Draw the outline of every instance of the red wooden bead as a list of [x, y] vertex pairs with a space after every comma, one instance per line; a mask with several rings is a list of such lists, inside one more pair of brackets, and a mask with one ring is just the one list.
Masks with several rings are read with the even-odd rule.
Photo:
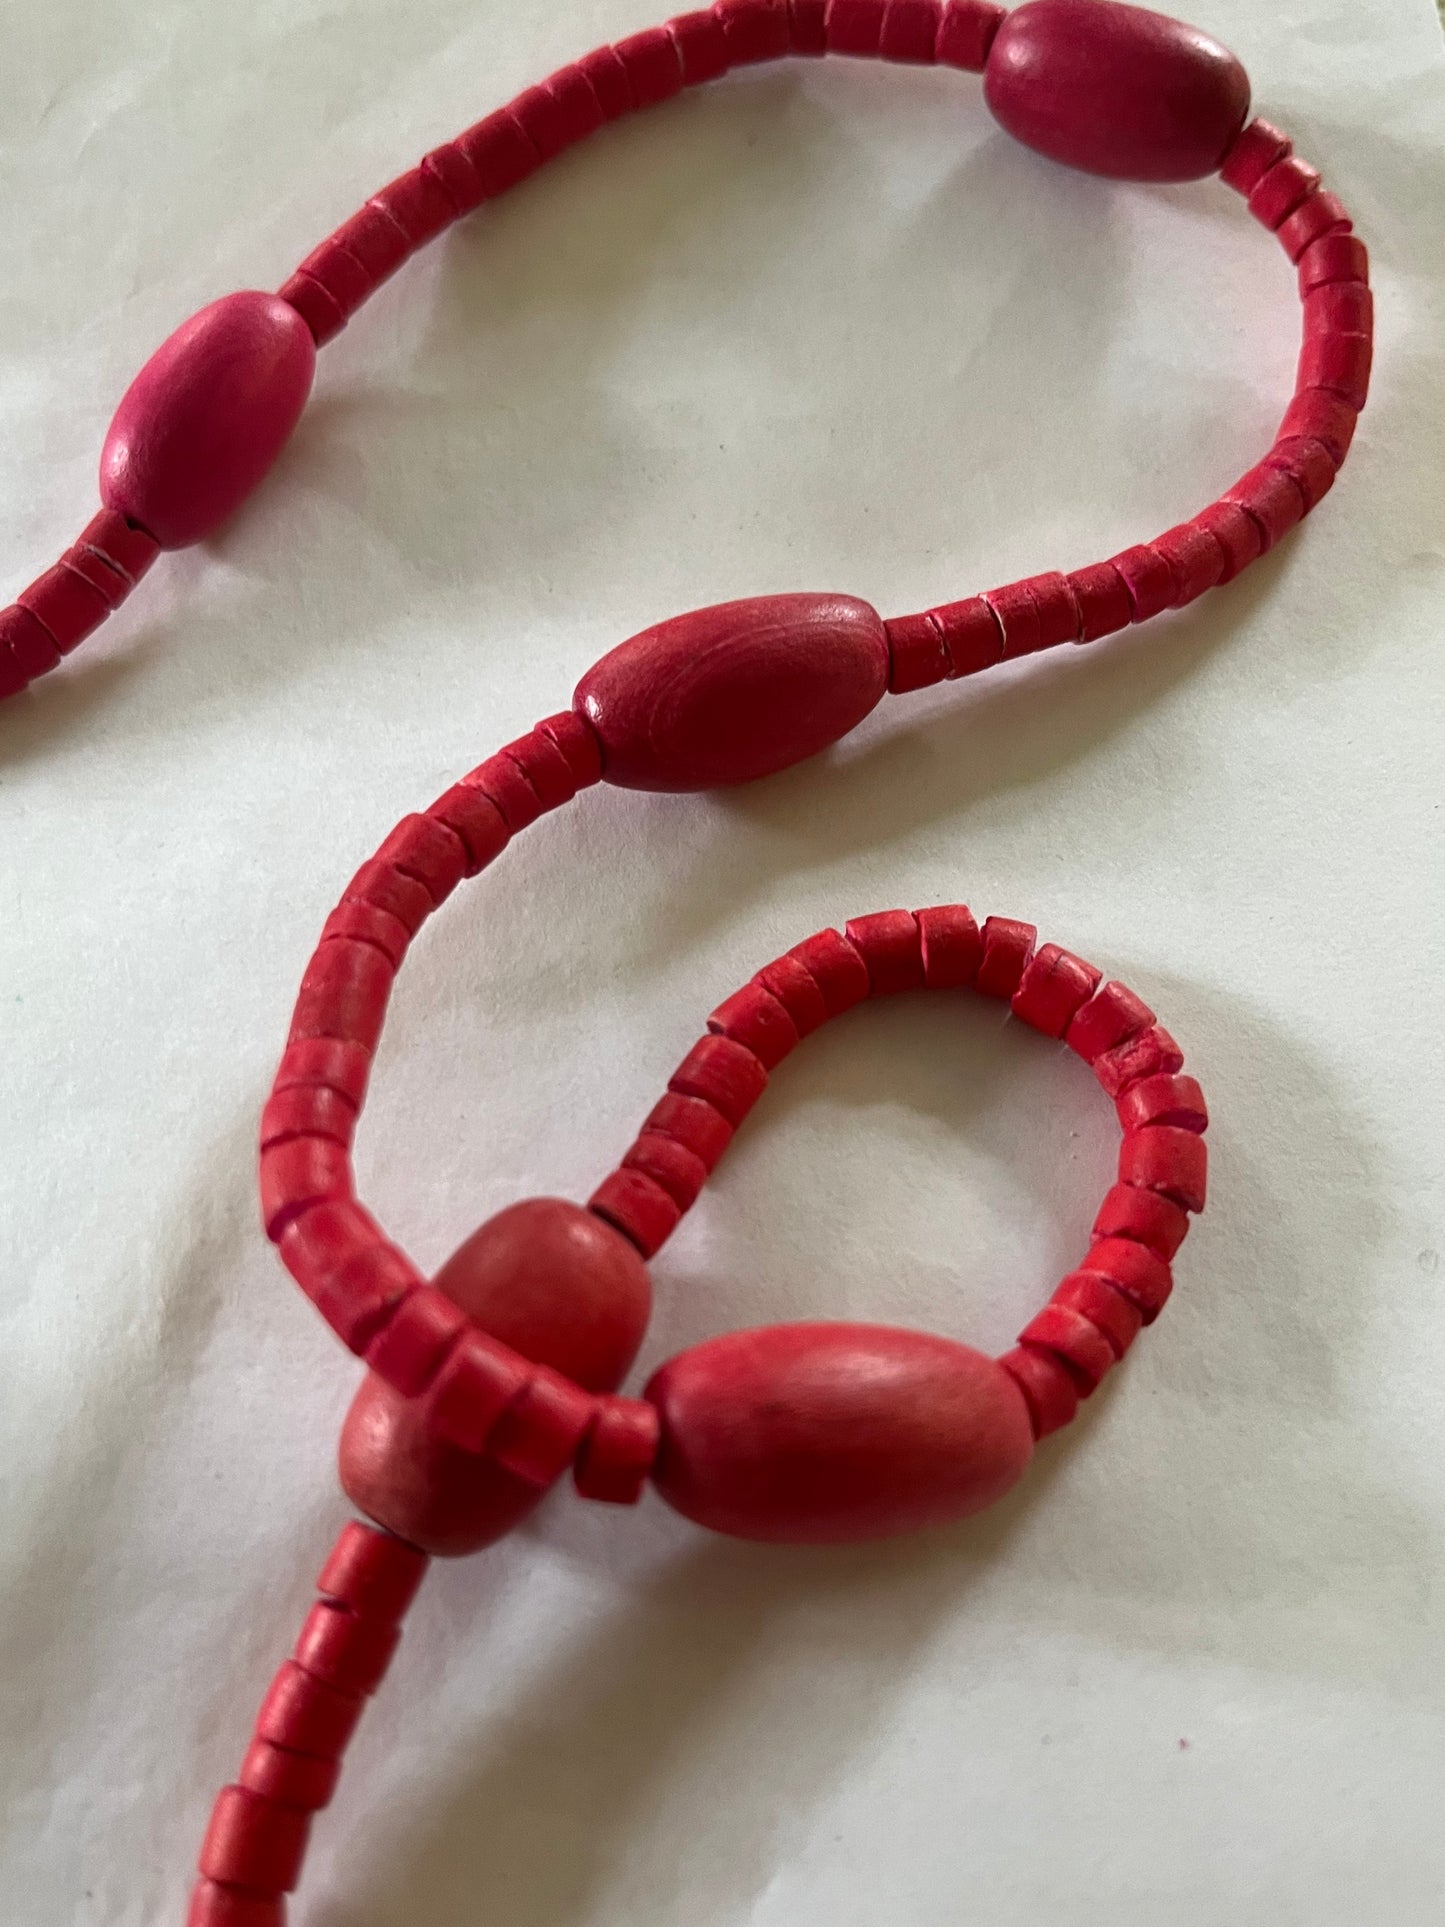
[[737, 65], [761, 62], [785, 56], [790, 51], [790, 28], [787, 0], [717, 0], [713, 12], [724, 33], [729, 64]]
[[744, 1045], [770, 1071], [800, 1042], [800, 1034], [786, 1006], [770, 990], [753, 981], [724, 1001], [708, 1018], [708, 1029]]
[[1092, 1273], [1076, 1273], [1064, 1281], [1054, 1293], [1052, 1302], [1080, 1315], [1097, 1328], [1107, 1340], [1116, 1358], [1122, 1358], [1141, 1328], [1142, 1315], [1138, 1307], [1103, 1278]]
[[305, 1671], [292, 1659], [284, 1662], [271, 1683], [258, 1714], [255, 1731], [258, 1738], [323, 1760], [338, 1761], [349, 1741], [366, 1703], [360, 1696], [343, 1694]]
[[687, 1210], [697, 1198], [707, 1178], [709, 1168], [702, 1158], [674, 1138], [657, 1131], [643, 1130], [622, 1160], [623, 1168], [642, 1172], [662, 1189], [682, 1212]]
[[697, 1042], [669, 1081], [669, 1090], [679, 1095], [700, 1097], [722, 1113], [734, 1127], [739, 1125], [767, 1086], [767, 1072], [754, 1054], [744, 1046], [725, 1036], [706, 1036]]
[[466, 875], [473, 876], [489, 865], [507, 847], [511, 833], [497, 806], [484, 791], [464, 782], [452, 787], [430, 807], [428, 815], [445, 824], [462, 841], [467, 857]]
[[277, 1746], [270, 1741], [253, 1739], [244, 1757], [238, 1780], [240, 1785], [275, 1802], [308, 1811], [318, 1811], [330, 1803], [340, 1776], [340, 1761], [324, 1760]]
[[1130, 600], [1133, 622], [1140, 623], [1151, 619], [1175, 602], [1179, 586], [1165, 557], [1152, 545], [1138, 545], [1110, 559], [1125, 585]]
[[580, 1496], [615, 1504], [636, 1504], [655, 1463], [659, 1440], [659, 1418], [655, 1407], [643, 1401], [606, 1396], [596, 1400], [596, 1410], [576, 1460], [574, 1479]]
[[667, 22], [667, 30], [676, 43], [684, 82], [688, 86], [700, 84], [718, 77], [727, 72], [730, 62], [728, 41], [715, 10], [710, 9], [678, 16]]
[[372, 859], [360, 868], [345, 889], [342, 898], [369, 902], [397, 917], [414, 936], [435, 907], [434, 900], [424, 885], [389, 862]]
[[471, 1552], [502, 1537], [538, 1503], [537, 1487], [444, 1437], [437, 1403], [451, 1400], [452, 1414], [479, 1447], [527, 1378], [523, 1359], [551, 1366], [590, 1391], [612, 1389], [626, 1373], [643, 1338], [650, 1311], [650, 1282], [643, 1261], [624, 1237], [589, 1211], [561, 1199], [533, 1199], [513, 1205], [486, 1222], [437, 1273], [436, 1288], [509, 1351], [498, 1366], [497, 1345], [464, 1336], [452, 1350], [431, 1393], [411, 1400], [372, 1375], [363, 1381], [346, 1418], [341, 1445], [342, 1485], [360, 1509], [414, 1545], [445, 1556]]
[[272, 1087], [275, 1092], [306, 1085], [323, 1086], [337, 1092], [359, 1110], [364, 1099], [372, 1059], [365, 1047], [350, 1041], [327, 1038], [306, 1038], [287, 1045]]
[[345, 1149], [349, 1147], [357, 1120], [357, 1108], [335, 1092], [323, 1086], [298, 1086], [272, 1095], [262, 1113], [260, 1143], [262, 1149], [298, 1136], [320, 1136], [330, 1138]]
[[1248, 197], [1249, 213], [1272, 232], [1307, 199], [1319, 190], [1321, 179], [1320, 172], [1295, 154], [1282, 157], [1262, 175]]
[[1180, 1207], [1165, 1197], [1124, 1184], [1115, 1184], [1108, 1193], [1092, 1226], [1092, 1235], [1097, 1240], [1121, 1238], [1138, 1242], [1167, 1263], [1174, 1257], [1188, 1232], [1188, 1218]]
[[315, 344], [299, 314], [278, 296], [251, 291], [226, 296], [190, 318], [157, 350], [126, 391], [107, 434], [101, 459], [101, 494], [105, 507], [142, 526], [162, 548], [179, 548], [201, 540], [225, 521], [268, 473], [300, 417], [314, 374]]
[[681, 65], [676, 45], [662, 28], [648, 28], [615, 43], [614, 51], [626, 70], [636, 107], [640, 108], [659, 103], [680, 91], [683, 84]]
[[366, 1362], [388, 1385], [412, 1399], [432, 1385], [444, 1361], [466, 1327], [466, 1314], [434, 1285], [420, 1285], [416, 1291], [410, 1291], [366, 1348]]
[[936, 46], [937, 61], [967, 71], [983, 73], [997, 31], [1006, 15], [1005, 9], [986, 0], [945, 0]]
[[1093, 1066], [1098, 1058], [1154, 1022], [1154, 1013], [1127, 987], [1115, 980], [1104, 984], [1070, 1022], [1065, 1038], [1069, 1048]]
[[375, 861], [392, 866], [423, 885], [436, 908], [443, 904], [467, 872], [469, 860], [467, 848], [458, 832], [434, 817], [414, 813], [402, 819], [388, 835], [377, 851]]
[[705, 1099], [668, 1091], [645, 1119], [644, 1130], [669, 1136], [695, 1154], [710, 1172], [731, 1140], [734, 1127], [726, 1117]]
[[379, 1040], [394, 974], [393, 966], [372, 944], [346, 939], [334, 939], [324, 942], [313, 955], [304, 973], [288, 1036], [289, 1043], [317, 1036], [351, 1041], [372, 1052]]
[[891, 693], [907, 693], [936, 684], [949, 676], [951, 664], [942, 633], [934, 614], [927, 612], [888, 621], [885, 626], [890, 656], [888, 688]]
[[588, 1200], [588, 1207], [626, 1237], [644, 1258], [649, 1258], [657, 1252], [680, 1220], [682, 1209], [667, 1189], [642, 1169], [622, 1167], [605, 1178]]
[[1077, 1272], [1103, 1278], [1137, 1305], [1146, 1324], [1153, 1323], [1172, 1292], [1172, 1276], [1167, 1262], [1135, 1239], [1100, 1239], [1093, 1244]]
[[1036, 1346], [1060, 1358], [1076, 1379], [1084, 1397], [1090, 1396], [1116, 1361], [1113, 1347], [1097, 1326], [1084, 1316], [1056, 1301], [1044, 1306], [1019, 1335], [1021, 1347]]
[[1342, 464], [1352, 442], [1359, 415], [1343, 397], [1327, 390], [1309, 389], [1295, 395], [1281, 423], [1278, 438], [1281, 443], [1297, 436], [1312, 439], [1324, 447], [1337, 467]]
[[827, 0], [789, 0], [790, 47], [794, 55], [819, 56], [827, 51], [826, 22]]
[[866, 1325], [810, 1324], [729, 1333], [672, 1359], [654, 1376], [645, 1393], [661, 1414], [661, 1438], [654, 1480], [663, 1498], [695, 1522], [738, 1537], [790, 1543], [849, 1543], [956, 1521], [990, 1504], [1017, 1481], [1032, 1454], [1032, 1428], [1017, 1386], [990, 1358], [938, 1336]]
[[811, 973], [795, 955], [785, 954], [756, 973], [753, 982], [769, 992], [784, 1006], [800, 1038], [810, 1034], [827, 1021], [830, 1013], [822, 990]]
[[920, 933], [915, 917], [909, 912], [896, 909], [849, 920], [845, 928], [845, 938], [863, 959], [869, 975], [870, 994], [877, 996], [897, 994], [921, 988], [924, 983]]
[[363, 1353], [422, 1281], [403, 1253], [390, 1243], [374, 1220], [355, 1200], [343, 1198], [317, 1204], [287, 1222], [276, 1243], [288, 1270], [350, 1350]]
[[1222, 181], [1247, 199], [1269, 169], [1292, 152], [1292, 142], [1282, 131], [1263, 119], [1255, 119], [1243, 128], [1233, 143], [1220, 169]]
[[1333, 232], [1316, 239], [1305, 248], [1298, 260], [1298, 284], [1302, 299], [1315, 287], [1348, 280], [1368, 281], [1368, 252], [1364, 243], [1354, 234]]
[[544, 1491], [571, 1465], [595, 1413], [595, 1401], [569, 1380], [540, 1366], [514, 1401], [506, 1408], [488, 1442], [487, 1452], [501, 1467]]
[[1338, 198], [1328, 191], [1319, 191], [1310, 196], [1277, 227], [1275, 235], [1292, 263], [1297, 263], [1306, 250], [1322, 236], [1348, 233], [1353, 225], [1348, 212]]
[[984, 79], [985, 99], [997, 119], [1015, 138], [1051, 158], [1096, 174], [1141, 181], [1180, 181], [1203, 177], [1221, 167], [1244, 122], [1249, 103], [1249, 81], [1239, 61], [1210, 37], [1166, 16], [1107, 0], [1032, 0], [1008, 14], [993, 40]]
[[352, 899], [345, 900], [330, 913], [322, 931], [322, 943], [333, 937], [354, 939], [370, 943], [385, 956], [394, 971], [399, 969], [405, 958], [411, 939], [411, 933], [397, 917], [373, 904]]
[[308, 1672], [342, 1692], [370, 1696], [381, 1683], [401, 1636], [396, 1622], [366, 1618], [333, 1601], [318, 1601], [310, 1610], [294, 1649], [294, 1659]]
[[1183, 1054], [1170, 1034], [1157, 1024], [1151, 1024], [1093, 1058], [1092, 1067], [1097, 1080], [1107, 1095], [1116, 1099], [1134, 1082], [1140, 1078], [1161, 1073], [1174, 1073], [1182, 1068]]
[[1046, 1351], [1021, 1346], [1001, 1356], [997, 1362], [1014, 1380], [1024, 1396], [1035, 1438], [1042, 1439], [1071, 1422], [1077, 1412], [1080, 1396], [1078, 1384], [1060, 1359]]
[[826, 17], [828, 51], [838, 54], [874, 57], [879, 53], [887, 0], [829, 0]]
[[352, 1199], [352, 1178], [347, 1150], [333, 1140], [310, 1136], [291, 1139], [265, 1149], [260, 1156], [260, 1184], [263, 1222], [268, 1238], [277, 1243], [290, 1221], [319, 1204]]
[[282, 1805], [239, 1786], [229, 1786], [218, 1794], [198, 1862], [200, 1872], [212, 1880], [237, 1885], [266, 1895], [291, 1891], [298, 1880], [309, 1833], [310, 1815], [302, 1810]]
[[925, 985], [929, 988], [964, 988], [974, 984], [983, 953], [983, 940], [972, 912], [964, 905], [946, 905], [922, 909], [916, 913]]
[[1367, 397], [1372, 363], [1372, 339], [1368, 333], [1355, 333], [1310, 337], [1303, 343], [1299, 364], [1297, 387], [1333, 390], [1343, 396], [1357, 411], [1363, 409]]
[[1219, 543], [1225, 559], [1225, 566], [1219, 579], [1222, 584], [1231, 581], [1264, 551], [1263, 533], [1257, 521], [1234, 502], [1220, 501], [1210, 505], [1194, 519], [1196, 524], [1210, 533]]
[[1169, 1125], [1201, 1133], [1207, 1129], [1208, 1113], [1200, 1086], [1194, 1078], [1177, 1074], [1161, 1074], [1141, 1079], [1130, 1085], [1117, 1101], [1116, 1109], [1121, 1125], [1126, 1132], [1152, 1124]]
[[856, 949], [841, 933], [830, 928], [818, 932], [791, 949], [786, 955], [807, 970], [822, 994], [830, 1016], [837, 1016], [865, 1000], [870, 995], [871, 983], [867, 965]]
[[1187, 606], [1220, 580], [1226, 566], [1226, 558], [1218, 538], [1195, 522], [1188, 522], [1168, 531], [1152, 544], [1172, 570], [1175, 583], [1174, 607]]
[[1079, 1008], [1090, 998], [1100, 982], [1101, 972], [1055, 944], [1048, 944], [1035, 953], [1025, 969], [1011, 1003], [1013, 1014], [1045, 1035], [1061, 1039]]
[[880, 52], [886, 60], [931, 64], [936, 60], [936, 44], [940, 21], [940, 10], [937, 0], [888, 0], [880, 40]]
[[987, 669], [1003, 659], [1004, 637], [994, 610], [983, 596], [974, 596], [955, 603], [939, 606], [928, 613], [941, 632], [949, 664], [948, 677], [955, 679]]
[[285, 1927], [285, 1904], [279, 1896], [250, 1893], [238, 1888], [221, 1884], [202, 1877], [193, 1887], [185, 1927]]
[[1080, 641], [1089, 642], [1117, 632], [1130, 625], [1133, 619], [1133, 606], [1127, 586], [1114, 563], [1106, 561], [1071, 573], [1068, 580], [1080, 614]]
[[1192, 1213], [1203, 1210], [1206, 1199], [1207, 1150], [1203, 1141], [1195, 1132], [1167, 1126], [1148, 1126], [1127, 1134], [1121, 1148], [1119, 1171], [1121, 1181], [1162, 1193]]
[[591, 721], [602, 746], [604, 777], [611, 783], [644, 790], [687, 791], [741, 783], [781, 770], [823, 749], [856, 726], [886, 691], [890, 657], [882, 619], [866, 603], [842, 596], [783, 595], [722, 604], [663, 622], [621, 644], [586, 672], [574, 695], [574, 707]]
[[316, 1585], [319, 1595], [347, 1606], [368, 1619], [391, 1624], [400, 1623], [424, 1579], [428, 1562], [425, 1553], [391, 1535], [359, 1521], [352, 1521], [343, 1529], [322, 1568]]
[[1037, 932], [1033, 925], [1006, 918], [989, 917], [982, 929], [983, 954], [974, 985], [979, 994], [1010, 1001], [1018, 989], [1025, 969], [1033, 953]]

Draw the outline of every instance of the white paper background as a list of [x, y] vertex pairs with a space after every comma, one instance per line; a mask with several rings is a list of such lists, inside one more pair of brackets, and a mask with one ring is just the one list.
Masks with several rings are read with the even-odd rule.
[[[621, 1517], [558, 1499], [513, 1543], [434, 1577], [316, 1841], [294, 1920], [306, 1927], [874, 1927], [1421, 1927], [1440, 1918], [1445, 1768], [1440, 811], [1445, 61], [1429, 0], [1201, 0], [1201, 21], [1242, 50], [1258, 97], [1346, 198], [1374, 252], [1380, 316], [1377, 390], [1341, 485], [1306, 529], [1237, 586], [1142, 632], [885, 706], [842, 752], [732, 798], [668, 800], [597, 792], [536, 830], [425, 933], [398, 992], [358, 1156], [363, 1193], [424, 1263], [518, 1195], [585, 1192], [616, 1157], [715, 1000], [816, 925], [875, 908], [953, 899], [1028, 919], [1138, 987], [1186, 1044], [1214, 1110], [1212, 1208], [1186, 1248], [1170, 1313], [1009, 1503], [960, 1533], [849, 1555], [794, 1555], [709, 1541], [653, 1504]], [[3, 1919], [20, 1927], [178, 1924], [199, 1835], [340, 1519], [332, 1438], [356, 1377], [255, 1228], [252, 1133], [302, 966], [338, 887], [394, 821], [566, 697], [603, 648], [673, 610], [767, 589], [847, 589], [893, 612], [1107, 554], [1195, 510], [1262, 451], [1290, 388], [1298, 325], [1289, 267], [1219, 185], [1146, 192], [1063, 174], [993, 131], [971, 78], [838, 64], [755, 71], [607, 133], [413, 263], [326, 352], [313, 406], [270, 484], [214, 545], [162, 564], [110, 630], [0, 719], [4, 1306]], [[0, 144], [0, 581], [12, 593], [81, 527], [108, 412], [136, 365], [188, 311], [235, 285], [272, 285], [370, 190], [521, 85], [648, 18], [629, 0], [329, 0], [53, 0], [0, 21], [7, 108]], [[788, 1065], [666, 1256], [644, 1366], [719, 1328], [803, 1314], [893, 1318], [1002, 1348], [1078, 1249], [1112, 1161], [1112, 1121], [1080, 1066], [982, 1011], [920, 1001], [850, 1018]]]

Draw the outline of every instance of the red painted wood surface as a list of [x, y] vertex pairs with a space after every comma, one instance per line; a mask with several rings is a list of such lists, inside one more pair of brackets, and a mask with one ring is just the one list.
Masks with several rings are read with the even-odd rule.
[[167, 550], [189, 546], [211, 533], [244, 501], [269, 471], [295, 426], [311, 388], [316, 346], [299, 314], [275, 294], [247, 291], [224, 296], [185, 321], [147, 362], [124, 395], [105, 439], [100, 466], [101, 496], [107, 508], [134, 521]]
[[868, 604], [847, 596], [796, 594], [749, 599], [705, 608], [665, 621], [625, 641], [590, 669], [576, 688], [573, 706], [590, 720], [601, 742], [604, 780], [624, 787], [657, 791], [691, 791], [738, 784], [787, 768], [838, 740], [866, 716], [887, 690], [889, 645], [882, 620]]
[[1033, 1437], [1028, 1410], [1015, 1383], [987, 1356], [939, 1336], [878, 1326], [822, 1323], [786, 1325], [729, 1333], [671, 1359], [652, 1379], [645, 1394], [659, 1409], [662, 1433], [654, 1481], [668, 1503], [697, 1523], [740, 1538], [790, 1543], [856, 1543], [961, 1520], [997, 1499], [1019, 1479], [1031, 1457]]
[[[634, 1358], [648, 1322], [652, 1294], [646, 1268], [629, 1242], [593, 1214], [567, 1201], [543, 1198], [521, 1202], [499, 1213], [471, 1236], [435, 1275], [436, 1290], [485, 1331], [527, 1358], [552, 1367], [590, 1390], [609, 1390], [619, 1383]], [[546, 1488], [479, 1453], [463, 1450], [439, 1433], [431, 1397], [408, 1398], [373, 1372], [363, 1380], [344, 1423], [340, 1453], [341, 1484], [365, 1514], [429, 1552], [454, 1556], [478, 1549], [503, 1536], [538, 1503]]]
[[1053, 159], [1096, 174], [1141, 181], [1181, 181], [1203, 177], [1219, 169], [1246, 118], [1251, 90], [1241, 62], [1208, 35], [1164, 15], [1108, 0], [1031, 0], [1006, 16], [993, 41], [984, 76], [984, 97], [999, 123], [1018, 140]]

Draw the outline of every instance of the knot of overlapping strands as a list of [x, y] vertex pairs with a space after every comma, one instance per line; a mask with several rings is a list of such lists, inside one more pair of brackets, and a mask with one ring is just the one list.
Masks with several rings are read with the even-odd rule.
[[0, 697], [12, 695], [56, 666], [128, 596], [159, 552], [208, 537], [262, 481], [301, 416], [313, 379], [316, 349], [339, 332], [380, 284], [427, 242], [607, 123], [757, 61], [831, 54], [982, 71], [986, 102], [1008, 132], [1060, 163], [1138, 182], [1190, 180], [1218, 171], [1296, 264], [1305, 317], [1296, 391], [1268, 454], [1197, 516], [1098, 565], [1037, 576], [892, 622], [892, 689], [906, 691], [1066, 641], [1087, 642], [1194, 599], [1268, 550], [1321, 499], [1344, 459], [1368, 385], [1372, 324], [1366, 254], [1341, 203], [1268, 121], [1247, 122], [1250, 86], [1238, 60], [1204, 35], [1162, 16], [1100, 0], [1035, 0], [1009, 14], [984, 0], [722, 0], [587, 55], [439, 147], [373, 196], [302, 262], [276, 295], [251, 290], [225, 296], [186, 321], [149, 360], [124, 397], [103, 446], [99, 513], [60, 559], [0, 612]]

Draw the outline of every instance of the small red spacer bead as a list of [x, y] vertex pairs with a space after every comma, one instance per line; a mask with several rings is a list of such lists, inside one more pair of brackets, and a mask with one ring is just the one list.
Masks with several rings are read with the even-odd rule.
[[1168, 1264], [1145, 1246], [1128, 1238], [1104, 1238], [1092, 1245], [1086, 1258], [1076, 1269], [1076, 1273], [1101, 1277], [1137, 1305], [1146, 1324], [1153, 1323], [1172, 1292], [1172, 1277]]
[[966, 988], [974, 985], [983, 954], [983, 940], [975, 918], [966, 905], [950, 905], [926, 908], [916, 912], [925, 985], [929, 988]]
[[1114, 563], [1106, 561], [1071, 573], [1067, 580], [1080, 612], [1080, 642], [1091, 642], [1128, 627], [1133, 620], [1133, 604], [1125, 581]]
[[786, 956], [807, 970], [821, 993], [830, 1017], [836, 1017], [870, 996], [871, 984], [867, 965], [854, 946], [836, 930], [829, 928], [820, 931], [792, 948]]
[[685, 86], [698, 85], [719, 77], [727, 72], [731, 63], [728, 43], [716, 10], [710, 9], [677, 16], [666, 23], [666, 29], [676, 43]]
[[871, 996], [891, 995], [922, 988], [924, 981], [919, 929], [915, 917], [906, 910], [891, 910], [853, 919], [846, 924], [845, 937], [863, 959], [868, 972]]
[[1152, 1124], [1169, 1125], [1200, 1133], [1207, 1129], [1208, 1113], [1200, 1086], [1193, 1077], [1176, 1074], [1158, 1074], [1132, 1083], [1117, 1101], [1116, 1108], [1122, 1128], [1127, 1132]]
[[600, 1400], [577, 1457], [573, 1480], [581, 1496], [614, 1504], [635, 1504], [640, 1498], [657, 1456], [660, 1432], [659, 1416], [654, 1405], [641, 1401], [605, 1395]]
[[366, 1703], [361, 1696], [342, 1694], [288, 1658], [278, 1670], [265, 1697], [254, 1729], [257, 1737], [319, 1759], [336, 1761], [345, 1750]]
[[255, 1893], [209, 1880], [202, 1876], [193, 1887], [185, 1927], [285, 1927], [285, 1906], [281, 1896]]
[[645, 1120], [644, 1131], [663, 1134], [674, 1139], [696, 1155], [710, 1172], [715, 1166], [733, 1136], [733, 1125], [708, 1100], [669, 1092], [659, 1102]]
[[713, 12], [725, 36], [728, 63], [732, 65], [750, 64], [785, 57], [790, 50], [790, 29], [787, 0], [716, 0]]
[[1142, 1313], [1139, 1307], [1099, 1274], [1078, 1271], [1065, 1279], [1054, 1293], [1052, 1301], [1084, 1317], [1100, 1331], [1108, 1341], [1116, 1358], [1123, 1358], [1142, 1326]]
[[415, 1597], [430, 1563], [425, 1553], [388, 1532], [354, 1519], [344, 1528], [323, 1565], [317, 1581], [317, 1592], [324, 1598], [334, 1600], [369, 1619], [382, 1623], [399, 1624]]
[[942, 632], [931, 612], [891, 620], [885, 625], [890, 655], [888, 689], [894, 694], [907, 693], [939, 683], [949, 676], [950, 663]]
[[967, 71], [983, 73], [995, 35], [1005, 16], [1005, 9], [986, 0], [946, 0], [936, 43], [936, 55], [939, 62]]
[[1122, 1142], [1119, 1166], [1120, 1181], [1163, 1194], [1190, 1212], [1202, 1212], [1207, 1198], [1207, 1151], [1203, 1139], [1193, 1132], [1173, 1127], [1152, 1125], [1128, 1134]]
[[320, 1599], [311, 1609], [296, 1642], [293, 1658], [308, 1672], [342, 1693], [370, 1696], [381, 1683], [401, 1636], [397, 1622], [367, 1618], [336, 1602]]
[[1078, 1384], [1062, 1362], [1050, 1352], [1022, 1346], [999, 1357], [997, 1362], [1018, 1383], [1028, 1408], [1035, 1438], [1042, 1439], [1071, 1422], [1076, 1413], [1080, 1398]]
[[1087, 1318], [1055, 1301], [1044, 1306], [1018, 1336], [1022, 1348], [1036, 1347], [1049, 1351], [1061, 1359], [1075, 1378], [1084, 1397], [1090, 1396], [1116, 1361], [1113, 1348], [1102, 1332]]
[[487, 1443], [488, 1456], [511, 1472], [535, 1485], [548, 1486], [571, 1464], [594, 1415], [597, 1400], [568, 1379], [546, 1367], [538, 1366], [498, 1421]]
[[534, 1368], [515, 1353], [477, 1329], [469, 1329], [455, 1344], [438, 1374], [432, 1396], [431, 1415], [441, 1436], [465, 1451], [482, 1452], [502, 1415], [523, 1390]]
[[940, 22], [939, 0], [888, 0], [880, 40], [880, 53], [885, 60], [931, 65], [937, 59], [936, 46]]
[[340, 1760], [325, 1760], [277, 1746], [269, 1740], [252, 1739], [244, 1758], [237, 1782], [246, 1789], [282, 1804], [311, 1812], [318, 1811], [330, 1803], [340, 1776]]
[[794, 954], [786, 954], [758, 971], [752, 981], [776, 997], [787, 1011], [800, 1038], [809, 1035], [827, 1021], [830, 1013], [823, 993], [814, 977]]
[[980, 595], [954, 603], [940, 606], [928, 612], [939, 628], [947, 655], [949, 679], [957, 679], [991, 667], [1003, 659], [1004, 637], [997, 616], [987, 600]]
[[699, 1039], [670, 1079], [668, 1089], [675, 1094], [701, 1098], [721, 1112], [734, 1127], [740, 1124], [767, 1085], [767, 1071], [752, 1051], [728, 1037], [712, 1035]]
[[624, 1235], [645, 1259], [653, 1256], [679, 1222], [683, 1209], [664, 1186], [642, 1169], [624, 1166], [608, 1175], [588, 1199], [588, 1208]]
[[826, 15], [826, 27], [828, 50], [833, 53], [866, 57], [877, 57], [880, 48], [886, 0], [829, 0]]
[[1172, 1260], [1187, 1235], [1189, 1221], [1185, 1212], [1169, 1198], [1126, 1184], [1115, 1184], [1108, 1193], [1091, 1229], [1095, 1240], [1126, 1239], [1139, 1243], [1166, 1263]]
[[768, 989], [754, 980], [720, 1004], [708, 1018], [709, 1031], [732, 1038], [753, 1053], [768, 1071], [772, 1069], [800, 1042], [800, 1034], [785, 1004]]
[[406, 1396], [418, 1396], [431, 1386], [453, 1346], [468, 1327], [467, 1315], [449, 1298], [430, 1284], [423, 1284], [409, 1292], [365, 1349], [366, 1364], [393, 1388]]
[[1222, 181], [1247, 199], [1264, 176], [1274, 165], [1292, 152], [1292, 142], [1282, 131], [1263, 119], [1256, 119], [1245, 126], [1236, 137], [1220, 169]]
[[310, 1815], [301, 1809], [283, 1805], [238, 1786], [228, 1786], [217, 1797], [198, 1861], [199, 1871], [212, 1881], [240, 1886], [266, 1896], [292, 1891], [298, 1879], [309, 1833]]
[[1014, 1015], [1048, 1037], [1062, 1038], [1078, 1010], [1091, 998], [1100, 981], [1102, 972], [1055, 944], [1049, 944], [1035, 952], [1025, 969], [1010, 1005]]
[[1037, 933], [1033, 925], [1007, 918], [989, 917], [982, 929], [983, 953], [974, 985], [979, 994], [1010, 1001], [1016, 992], [1033, 951]]
[[622, 1159], [622, 1169], [640, 1171], [667, 1193], [680, 1211], [686, 1211], [696, 1200], [708, 1176], [708, 1167], [701, 1158], [684, 1144], [661, 1132], [644, 1130]]

